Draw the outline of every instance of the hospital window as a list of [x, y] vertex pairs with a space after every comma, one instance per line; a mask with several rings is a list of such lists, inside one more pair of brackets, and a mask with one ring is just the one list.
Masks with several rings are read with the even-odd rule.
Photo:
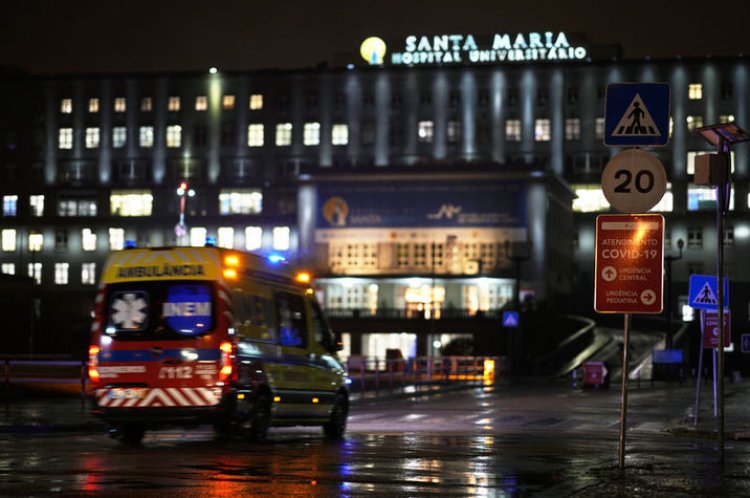
[[348, 125], [343, 123], [333, 124], [332, 131], [332, 145], [347, 145], [349, 136], [348, 135]]
[[605, 125], [605, 119], [602, 117], [598, 117], [595, 121], [595, 135], [596, 139], [602, 139], [602, 141], [604, 137]]
[[703, 117], [700, 115], [688, 115], [686, 119], [688, 131], [692, 131], [703, 126]]
[[112, 142], [113, 148], [120, 148], [124, 147], [126, 143], [127, 131], [126, 127], [114, 127], [112, 131], [113, 135], [112, 136]]
[[287, 146], [291, 144], [292, 138], [292, 123], [279, 123], [276, 127], [275, 146]]
[[332, 243], [329, 248], [329, 263], [333, 272], [344, 272], [348, 270], [361, 270], [359, 271], [373, 270], [377, 268], [377, 243]]
[[120, 228], [109, 228], [109, 240], [110, 250], [122, 250], [124, 247], [124, 229]]
[[250, 110], [261, 110], [263, 107], [263, 94], [254, 94], [249, 96], [249, 106]]
[[13, 217], [17, 215], [17, 207], [18, 195], [4, 195], [3, 198], [3, 216], [9, 217]]
[[30, 231], [28, 238], [28, 247], [30, 252], [38, 252], [42, 250], [44, 238], [42, 233], [34, 231]]
[[82, 231], [82, 251], [95, 251], [97, 243], [97, 234], [89, 228], [83, 228]]
[[702, 242], [702, 227], [698, 226], [689, 226], [687, 230], [687, 248], [692, 249], [701, 249], [703, 245]]
[[82, 264], [81, 269], [81, 283], [85, 285], [94, 285], [96, 282], [96, 262], [87, 262]]
[[254, 123], [248, 125], [248, 146], [253, 147], [262, 147], [264, 144], [264, 124]]
[[718, 115], [719, 123], [725, 124], [726, 123], [734, 122], [735, 118], [736, 117], [732, 114], [722, 114]]
[[[715, 188], [708, 186], [697, 186], [689, 183], [688, 188], [688, 211], [708, 211], [716, 208], [716, 192]], [[734, 188], [732, 187], [730, 191], [729, 210], [734, 210]]]
[[40, 285], [42, 281], [42, 263], [37, 262], [35, 263], [28, 263], [28, 276], [34, 279], [36, 284]]
[[66, 229], [59, 229], [55, 231], [55, 251], [62, 251], [67, 250], [68, 244], [68, 234]]
[[149, 216], [152, 214], [153, 196], [149, 190], [113, 190], [110, 196], [111, 215], [116, 216]]
[[30, 195], [30, 207], [31, 215], [35, 217], [39, 217], [43, 215], [44, 207], [44, 195]]
[[257, 250], [262, 247], [262, 238], [263, 232], [261, 227], [257, 226], [249, 226], [245, 228], [245, 249], [249, 251]]
[[204, 246], [206, 242], [207, 230], [205, 227], [191, 227], [190, 230], [190, 245], [194, 247], [200, 247]]
[[273, 228], [272, 237], [272, 245], [273, 249], [278, 250], [289, 250], [290, 246], [290, 227], [279, 226]]
[[96, 201], [92, 199], [84, 199], [63, 198], [59, 199], [58, 198], [57, 211], [58, 216], [66, 217], [69, 216], [97, 216], [97, 208]]
[[126, 111], [126, 99], [123, 97], [118, 97], [114, 99], [114, 111], [117, 113], [122, 113]]
[[142, 97], [141, 100], [140, 110], [143, 112], [148, 112], [152, 111], [153, 107], [153, 101], [151, 97]]
[[15, 275], [15, 271], [16, 271], [14, 263], [2, 263], [1, 273], [5, 274], [10, 275]]
[[521, 121], [518, 119], [507, 119], [505, 125], [505, 129], [506, 141], [514, 141], [516, 142], [521, 141], [522, 136], [522, 132]]
[[535, 141], [539, 142], [542, 141], [550, 141], [551, 137], [551, 123], [550, 119], [546, 118], [535, 119]]
[[305, 146], [314, 146], [319, 145], [320, 141], [320, 124], [317, 122], [310, 122], [304, 124], [303, 137], [303, 142]]
[[173, 112], [181, 110], [180, 109], [180, 97], [176, 96], [171, 96], [168, 98], [168, 102], [167, 106], [168, 110]]
[[181, 125], [171, 125], [167, 126], [166, 135], [166, 146], [169, 148], [179, 148], [181, 145]]
[[418, 141], [421, 143], [431, 143], [433, 140], [434, 129], [434, 125], [432, 121], [420, 121], [418, 124]]
[[100, 144], [100, 129], [97, 127], [93, 127], [89, 128], [86, 128], [85, 142], [86, 148], [98, 148]]
[[224, 95], [222, 101], [222, 108], [225, 110], [233, 110], [235, 106], [235, 96], [233, 95]]
[[447, 124], [447, 130], [446, 128], [448, 143], [457, 143], [461, 139], [462, 129], [460, 121], [448, 121]]
[[60, 285], [67, 285], [69, 282], [69, 263], [65, 262], [60, 263], [55, 263], [55, 284]]
[[573, 212], [595, 212], [606, 211], [611, 206], [604, 196], [600, 185], [596, 184], [588, 185], [572, 185], [576, 197], [573, 201]]
[[579, 118], [569, 118], [565, 120], [565, 136], [566, 140], [572, 141], [576, 140], [580, 140], [581, 136], [581, 122]]
[[71, 114], [72, 112], [73, 106], [73, 102], [71, 98], [63, 98], [60, 102], [60, 112], [64, 114]]
[[73, 148], [73, 128], [60, 128], [58, 135], [58, 145], [59, 149], [66, 149], [68, 150]]
[[217, 244], [220, 247], [230, 249], [234, 249], [234, 228], [230, 227], [219, 227], [217, 233], [218, 237]]
[[247, 214], [257, 214], [262, 212], [262, 205], [263, 197], [260, 189], [237, 189], [235, 190], [222, 190], [219, 195], [220, 211], [220, 215]]
[[90, 98], [88, 101], [88, 112], [91, 113], [98, 113], [99, 111], [99, 99], [97, 98]]
[[139, 129], [139, 145], [144, 148], [149, 148], [153, 147], [154, 139], [154, 130], [152, 126], [141, 126]]
[[702, 84], [698, 83], [689, 83], [688, 94], [689, 100], [702, 100]]
[[195, 104], [195, 110], [198, 111], [206, 111], [208, 107], [208, 101], [207, 96], [203, 95], [201, 95], [196, 97]]
[[16, 250], [16, 243], [17, 237], [15, 229], [2, 229], [2, 251], [7, 252], [11, 252]]

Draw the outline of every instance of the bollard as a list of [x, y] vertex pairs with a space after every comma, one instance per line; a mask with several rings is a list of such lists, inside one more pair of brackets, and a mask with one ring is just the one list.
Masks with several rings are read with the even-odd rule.
[[578, 388], [577, 375], [577, 369], [573, 369], [572, 372], [573, 385], [572, 383], [573, 390]]

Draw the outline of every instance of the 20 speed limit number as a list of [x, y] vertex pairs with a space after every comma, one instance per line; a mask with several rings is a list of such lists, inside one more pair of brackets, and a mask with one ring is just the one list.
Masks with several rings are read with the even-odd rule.
[[603, 193], [608, 202], [617, 210], [624, 213], [643, 213], [654, 207], [662, 198], [666, 189], [666, 174], [662, 164], [655, 155], [638, 149], [628, 149], [614, 156], [604, 168], [601, 180]]

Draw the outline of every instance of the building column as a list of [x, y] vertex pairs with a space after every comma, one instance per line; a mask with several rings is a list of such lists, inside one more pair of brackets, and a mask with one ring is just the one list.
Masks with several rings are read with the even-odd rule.
[[548, 88], [551, 107], [551, 114], [550, 118], [551, 122], [550, 164], [551, 168], [556, 174], [563, 175], [565, 158], [564, 153], [565, 130], [564, 125], [565, 118], [564, 113], [565, 104], [564, 102], [565, 80], [562, 70], [558, 68], [554, 70], [550, 79]]
[[505, 163], [505, 144], [506, 140], [505, 129], [506, 108], [505, 103], [505, 96], [507, 93], [507, 83], [505, 73], [500, 70], [494, 70], [489, 83], [490, 87], [491, 123], [491, 135], [490, 139], [491, 147], [491, 157], [494, 162]]
[[45, 133], [44, 166], [44, 180], [46, 185], [52, 185], [56, 184], [59, 135], [59, 130], [57, 118], [60, 103], [56, 85], [49, 81], [45, 86], [45, 112], [44, 121]]
[[478, 157], [476, 141], [476, 125], [477, 93], [476, 77], [473, 70], [464, 70], [460, 81], [461, 101], [462, 132], [461, 141], [462, 145], [461, 152], [464, 160], [470, 161]]
[[164, 181], [167, 174], [166, 167], [166, 153], [165, 130], [167, 119], [167, 79], [161, 78], [156, 81], [153, 102], [153, 111], [154, 141], [152, 155], [152, 173], [154, 183], [161, 185]]
[[447, 154], [447, 138], [446, 134], [449, 87], [449, 82], [447, 76], [443, 70], [438, 69], [433, 81], [432, 90], [433, 114], [433, 140], [432, 151], [434, 159], [444, 159]]
[[101, 118], [100, 127], [99, 159], [98, 168], [99, 184], [106, 185], [110, 183], [112, 174], [112, 126], [113, 100], [111, 86], [111, 81], [105, 79], [101, 81], [100, 100], [100, 114]]
[[376, 78], [375, 85], [375, 139], [374, 160], [375, 166], [387, 166], [389, 163], [389, 135], [390, 121], [391, 87], [389, 74], [382, 70]]
[[535, 154], [535, 120], [536, 118], [534, 110], [535, 99], [537, 92], [537, 80], [533, 70], [527, 68], [523, 73], [520, 85], [520, 103], [521, 115], [522, 135], [521, 152], [526, 162], [529, 163], [533, 162]]

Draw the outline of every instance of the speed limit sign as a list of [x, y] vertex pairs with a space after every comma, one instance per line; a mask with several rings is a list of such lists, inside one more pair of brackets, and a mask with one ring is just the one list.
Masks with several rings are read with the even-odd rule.
[[638, 149], [628, 149], [618, 154], [611, 159], [603, 170], [601, 181], [603, 193], [608, 202], [618, 211], [631, 214], [642, 213], [654, 207], [662, 198], [666, 189], [666, 175], [664, 167], [655, 155]]

